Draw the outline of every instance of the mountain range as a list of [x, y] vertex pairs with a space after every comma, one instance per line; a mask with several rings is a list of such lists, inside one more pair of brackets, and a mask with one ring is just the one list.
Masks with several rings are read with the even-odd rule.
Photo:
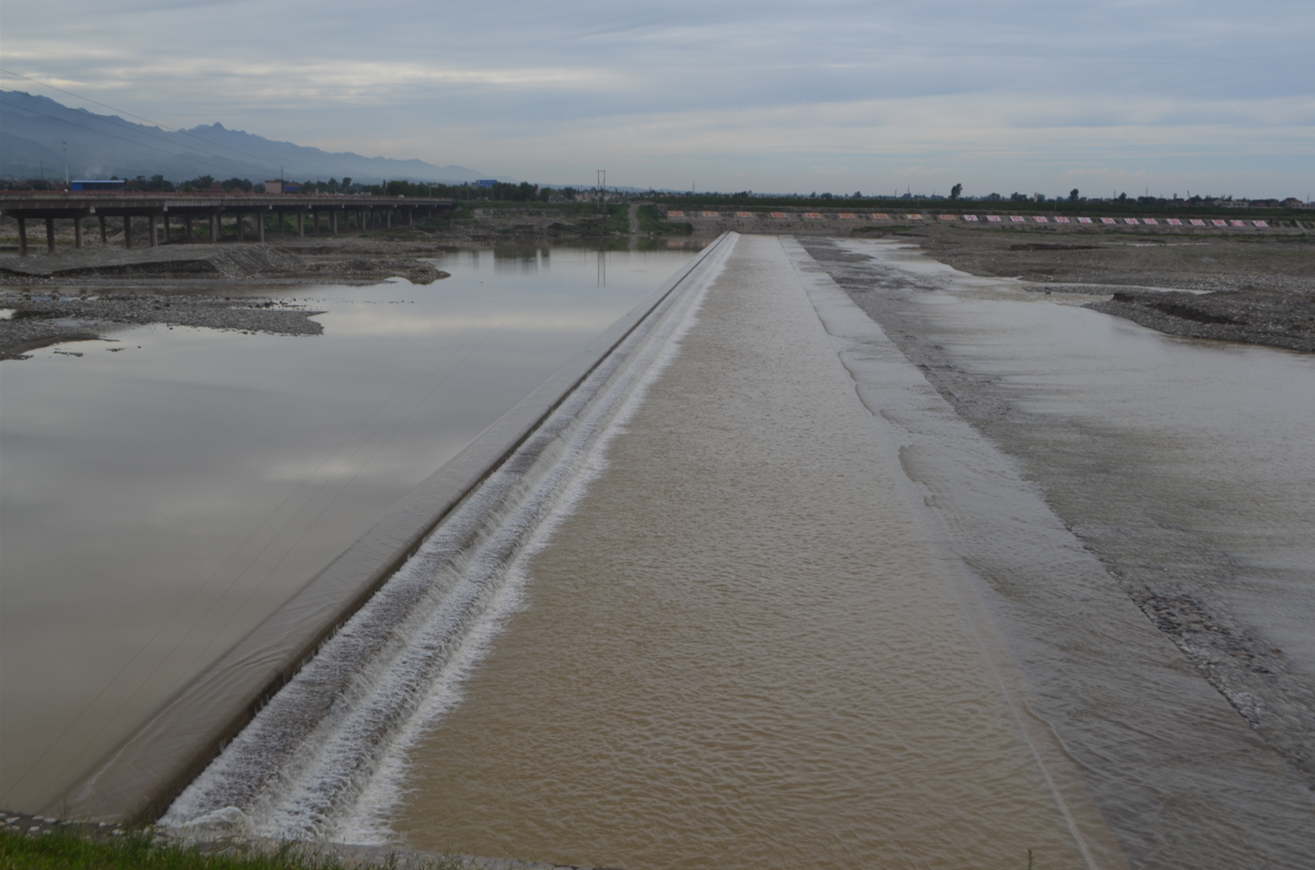
[[383, 180], [459, 183], [490, 177], [460, 165], [438, 166], [417, 159], [403, 160], [344, 152], [335, 153], [226, 128], [219, 123], [175, 131], [132, 122], [119, 117], [70, 108], [48, 98], [19, 91], [0, 90], [0, 178], [63, 180], [66, 160], [70, 178], [130, 178], [159, 175], [176, 183], [205, 175], [220, 179], [239, 177], [255, 182], [282, 177], [299, 181], [349, 177], [357, 182], [373, 183]]

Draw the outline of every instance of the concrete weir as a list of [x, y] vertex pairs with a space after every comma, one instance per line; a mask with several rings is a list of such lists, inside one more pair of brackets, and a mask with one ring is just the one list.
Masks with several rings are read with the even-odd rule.
[[532, 438], [550, 416], [614, 358], [620, 344], [651, 327], [652, 315], [669, 303], [679, 289], [702, 276], [725, 242], [722, 238], [708, 247], [434, 474], [234, 648], [166, 702], [160, 710], [71, 789], [51, 804], [51, 809], [69, 818], [112, 822], [149, 820], [158, 817], [174, 798], [250, 721], [335, 632], [415, 553], [427, 536]]
[[163, 816], [166, 826], [294, 839], [372, 842], [638, 867], [1021, 866], [1034, 847], [1042, 867], [1307, 867], [1312, 794], [1134, 605], [1008, 457], [960, 414], [794, 238], [728, 235], [721, 238], [423, 486], [272, 618], [184, 691], [60, 803], [71, 816], [110, 820]]

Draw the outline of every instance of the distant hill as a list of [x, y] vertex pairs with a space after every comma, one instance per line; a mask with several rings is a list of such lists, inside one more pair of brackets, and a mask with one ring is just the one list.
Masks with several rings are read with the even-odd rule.
[[67, 107], [51, 99], [18, 91], [0, 91], [0, 177], [31, 178], [63, 179], [65, 158], [61, 141], [66, 141], [69, 174], [73, 178], [148, 177], [159, 174], [176, 183], [207, 174], [217, 179], [236, 177], [257, 181], [283, 176], [297, 181], [349, 177], [357, 182], [376, 183], [382, 180], [459, 183], [489, 177], [460, 165], [438, 166], [421, 161], [364, 156], [348, 152], [334, 153], [228, 129], [217, 123], [176, 132]]

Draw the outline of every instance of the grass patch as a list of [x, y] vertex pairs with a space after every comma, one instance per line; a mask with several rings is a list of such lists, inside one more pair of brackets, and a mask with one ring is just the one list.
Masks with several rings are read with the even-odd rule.
[[[100, 838], [87, 837], [71, 831], [55, 830], [48, 834], [32, 836], [6, 829], [0, 832], [0, 870], [344, 870], [365, 865], [353, 862], [349, 865], [333, 858], [316, 855], [293, 843], [274, 850], [253, 848], [245, 852], [215, 852], [198, 845], [187, 845], [162, 839], [148, 829], [127, 830], [120, 836]], [[411, 861], [407, 867], [427, 867], [431, 870], [460, 870], [467, 866], [460, 858], [442, 858], [427, 864]], [[392, 866], [392, 862], [381, 862], [377, 866]]]
[[653, 205], [643, 205], [638, 208], [637, 213], [640, 233], [652, 235], [690, 235], [694, 232], [692, 223], [663, 221], [657, 207]]

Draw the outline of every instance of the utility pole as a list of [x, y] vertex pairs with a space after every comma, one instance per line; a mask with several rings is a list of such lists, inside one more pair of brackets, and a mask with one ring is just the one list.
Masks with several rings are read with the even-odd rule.
[[63, 149], [66, 189], [70, 183], [67, 158], [67, 140], [61, 140], [61, 142]]
[[606, 170], [596, 170], [597, 176], [596, 182], [598, 193], [599, 211], [605, 210], [605, 198], [606, 176]]

